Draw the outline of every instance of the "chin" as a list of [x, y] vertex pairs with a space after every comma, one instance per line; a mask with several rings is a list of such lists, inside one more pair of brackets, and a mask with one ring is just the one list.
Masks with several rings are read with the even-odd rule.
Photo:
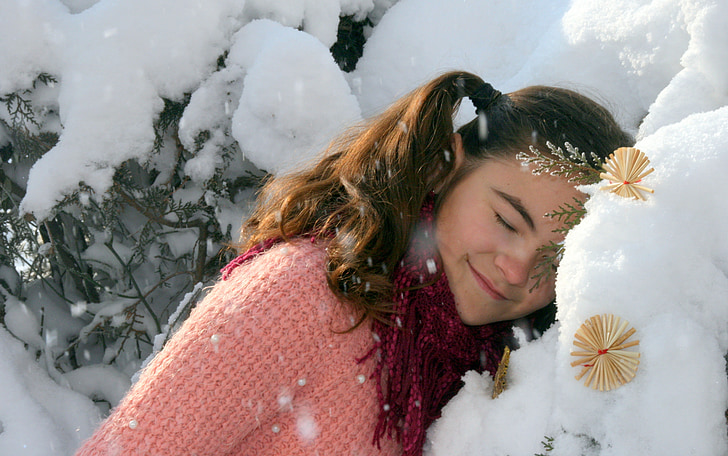
[[481, 326], [487, 324], [492, 323], [491, 319], [486, 318], [478, 316], [466, 315], [459, 311], [458, 312], [461, 320], [465, 325], [470, 326]]

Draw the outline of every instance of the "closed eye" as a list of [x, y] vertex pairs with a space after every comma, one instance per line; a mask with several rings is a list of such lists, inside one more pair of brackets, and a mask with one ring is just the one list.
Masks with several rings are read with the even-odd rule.
[[500, 190], [493, 188], [493, 191], [501, 198], [511, 205], [523, 218], [523, 219], [530, 230], [535, 230], [535, 225], [533, 219], [529, 213], [524, 206], [521, 200], [514, 196]]
[[511, 232], [517, 232], [517, 230], [511, 225], [502, 217], [497, 213], [495, 213], [496, 222], [502, 226], [507, 230]]

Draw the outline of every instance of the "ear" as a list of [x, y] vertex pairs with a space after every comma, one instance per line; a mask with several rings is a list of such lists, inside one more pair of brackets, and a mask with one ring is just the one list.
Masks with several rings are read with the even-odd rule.
[[458, 169], [463, 165], [465, 152], [464, 151], [462, 136], [458, 133], [453, 133], [450, 138], [450, 148], [451, 160], [454, 160], [453, 167], [449, 175], [441, 182], [434, 189], [436, 193], [440, 193], [447, 184]]
[[455, 163], [454, 164], [453, 170], [457, 170], [463, 164], [465, 152], [464, 151], [462, 136], [458, 133], [452, 133], [450, 140], [451, 151], [454, 156]]

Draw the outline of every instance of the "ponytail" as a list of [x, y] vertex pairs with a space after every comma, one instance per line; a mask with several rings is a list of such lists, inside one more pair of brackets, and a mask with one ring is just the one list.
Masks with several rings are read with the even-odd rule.
[[327, 276], [329, 285], [335, 293], [353, 303], [361, 312], [360, 323], [369, 316], [381, 320], [391, 311], [391, 273], [405, 253], [422, 205], [429, 192], [446, 182], [454, 167], [454, 157], [448, 150], [453, 129], [453, 117], [462, 97], [474, 95], [476, 106], [494, 96], [497, 91], [483, 92], [484, 82], [478, 76], [465, 72], [451, 72], [438, 77], [401, 98], [381, 114], [359, 126], [351, 129], [332, 142], [322, 158], [308, 170], [270, 179], [261, 190], [256, 209], [243, 226], [239, 250], [245, 251], [269, 239], [288, 239], [293, 236], [306, 235], [327, 240], [329, 258]]

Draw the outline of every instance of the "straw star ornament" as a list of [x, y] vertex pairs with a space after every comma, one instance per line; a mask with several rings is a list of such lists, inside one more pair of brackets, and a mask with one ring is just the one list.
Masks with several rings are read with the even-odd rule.
[[646, 200], [642, 192], [654, 193], [654, 190], [639, 184], [643, 178], [653, 172], [654, 168], [645, 171], [650, 162], [646, 155], [638, 149], [629, 147], [623, 147], [616, 150], [609, 158], [603, 166], [605, 172], [600, 173], [600, 177], [611, 182], [603, 188], [623, 197], [632, 197], [637, 199]]
[[629, 322], [611, 314], [602, 314], [590, 318], [577, 330], [573, 344], [584, 351], [575, 351], [570, 354], [579, 358], [570, 364], [575, 367], [579, 365], [583, 368], [575, 378], [579, 380], [588, 373], [584, 385], [601, 391], [611, 390], [629, 382], [634, 378], [639, 362], [640, 352], [625, 350], [639, 344], [639, 340], [626, 342], [636, 331], [633, 327], [626, 331]]

